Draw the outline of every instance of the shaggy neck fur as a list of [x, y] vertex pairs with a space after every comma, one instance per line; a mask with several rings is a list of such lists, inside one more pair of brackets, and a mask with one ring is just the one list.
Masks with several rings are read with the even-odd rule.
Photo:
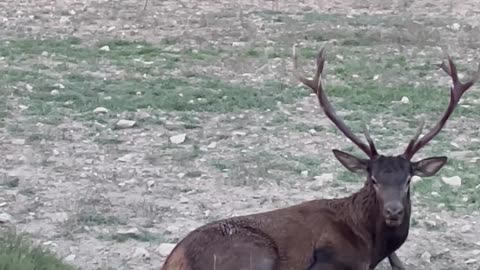
[[411, 209], [410, 194], [409, 190], [403, 204], [405, 208], [405, 213], [402, 224], [396, 227], [390, 227], [386, 225], [382, 212], [382, 206], [376, 195], [376, 191], [371, 182], [367, 180], [365, 184], [360, 190], [349, 197], [347, 199], [351, 212], [355, 214], [355, 225], [363, 228], [368, 232], [371, 243], [373, 246], [372, 263], [377, 264], [392, 252], [393, 252], [403, 244], [408, 235], [410, 220]]

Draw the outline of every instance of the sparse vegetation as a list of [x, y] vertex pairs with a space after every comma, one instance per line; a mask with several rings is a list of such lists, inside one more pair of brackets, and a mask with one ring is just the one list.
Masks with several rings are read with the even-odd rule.
[[5, 270], [74, 270], [75, 268], [63, 262], [52, 253], [44, 248], [34, 244], [24, 235], [19, 235], [12, 231], [4, 231], [0, 233], [0, 269]]
[[[39, 0], [0, 8], [2, 23], [0, 49], [0, 145], [3, 157], [0, 161], [0, 211], [13, 215], [18, 230], [33, 231], [35, 238], [69, 247], [77, 255], [72, 264], [87, 270], [128, 268], [137, 269], [157, 269], [163, 259], [155, 250], [158, 242], [174, 243], [192, 228], [212, 220], [286, 206], [313, 198], [343, 196], [362, 186], [363, 178], [346, 171], [334, 159], [330, 149], [337, 148], [361, 155], [324, 117], [314, 97], [291, 76], [291, 45], [297, 42], [301, 61], [310, 75], [318, 48], [327, 43], [326, 91], [340, 114], [354, 131], [360, 133], [366, 122], [380, 152], [400, 152], [422, 118], [428, 127], [437, 120], [448, 101], [449, 79], [434, 65], [445, 59], [441, 48], [447, 46], [463, 77], [478, 64], [478, 15], [474, 11], [478, 1], [468, 0], [459, 4], [428, 0], [410, 1], [400, 8], [387, 1], [370, 0], [366, 2], [337, 6], [327, 1], [321, 7], [280, 1], [251, 3], [223, 1], [194, 6], [176, 1], [151, 2], [145, 11], [140, 12], [137, 6], [121, 2], [113, 10], [110, 2], [103, 2], [80, 9], [82, 0], [59, 9], [47, 1]], [[450, 161], [436, 176], [415, 183], [412, 241], [408, 241], [398, 254], [409, 258], [406, 265], [413, 269], [440, 269], [458, 264], [461, 269], [478, 269], [478, 261], [464, 265], [480, 240], [473, 225], [479, 222], [480, 188], [476, 179], [480, 150], [478, 137], [480, 93], [476, 85], [464, 98], [444, 129], [420, 155], [448, 155]], [[115, 234], [120, 227], [138, 228], [141, 233], [132, 237]], [[449, 12], [450, 3], [457, 12], [468, 6], [473, 12], [467, 16], [459, 16]], [[443, 177], [461, 177], [461, 186], [455, 187], [446, 184]], [[119, 119], [134, 120], [135, 126], [128, 128], [116, 128]], [[134, 256], [136, 247], [150, 251], [149, 260]], [[429, 264], [419, 259], [427, 249], [433, 255]], [[185, 141], [172, 143], [171, 137], [185, 133]], [[270, 10], [271, 3], [279, 3], [279, 10]], [[457, 217], [466, 214], [472, 221]], [[447, 246], [451, 252], [442, 253]]]

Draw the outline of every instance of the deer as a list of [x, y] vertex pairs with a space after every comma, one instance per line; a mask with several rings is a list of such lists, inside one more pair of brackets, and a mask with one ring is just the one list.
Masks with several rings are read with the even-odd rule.
[[423, 119], [401, 155], [385, 155], [379, 154], [366, 126], [363, 130], [366, 142], [357, 137], [337, 114], [327, 97], [322, 82], [323, 71], [325, 62], [325, 47], [321, 48], [316, 58], [316, 71], [312, 79], [307, 79], [299, 67], [295, 44], [293, 50], [293, 74], [303, 85], [311, 89], [318, 99], [320, 107], [332, 123], [354, 144], [368, 156], [364, 158], [336, 149], [332, 149], [335, 158], [350, 172], [362, 175], [366, 178], [362, 188], [347, 197], [328, 199], [318, 199], [283, 208], [241, 216], [236, 216], [215, 221], [201, 226], [187, 234], [174, 248], [164, 262], [162, 270], [373, 270], [382, 261], [387, 258], [393, 270], [401, 270], [406, 269], [396, 252], [404, 243], [408, 237], [412, 210], [410, 194], [411, 180], [413, 176], [428, 177], [434, 176], [447, 162], [447, 156], [433, 156], [416, 161], [412, 161], [413, 156], [426, 145], [440, 132], [455, 109], [463, 94], [474, 85], [480, 75], [480, 65], [473, 78], [463, 84], [459, 79], [456, 66], [447, 52], [448, 62], [443, 61], [438, 66], [450, 76], [452, 83], [450, 90], [450, 100], [446, 110], [436, 124], [426, 134], [421, 137], [424, 126]]

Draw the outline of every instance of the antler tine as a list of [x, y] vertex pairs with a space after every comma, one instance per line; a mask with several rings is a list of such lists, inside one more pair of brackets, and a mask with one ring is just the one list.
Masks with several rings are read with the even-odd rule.
[[408, 145], [406, 151], [405, 149], [405, 153], [407, 153], [411, 152], [412, 149], [417, 141], [423, 130], [423, 128], [425, 123], [426, 122], [422, 119], [419, 126], [418, 126], [414, 135], [410, 141]]
[[[450, 88], [450, 101], [446, 110], [441, 118], [433, 128], [425, 135], [422, 138], [418, 139], [419, 136], [418, 131], [413, 140], [411, 140], [404, 153], [404, 155], [407, 159], [411, 159], [415, 153], [428, 143], [432, 139], [439, 133], [444, 126], [455, 109], [459, 101], [464, 93], [473, 86], [473, 85], [480, 77], [480, 64], [478, 69], [474, 75], [470, 80], [465, 83], [461, 83], [459, 80], [456, 66], [450, 56], [447, 54], [448, 61], [448, 65], [444, 62], [438, 65], [444, 71], [451, 77], [452, 81], [452, 85]], [[422, 126], [423, 129], [423, 123]]]
[[299, 70], [298, 59], [296, 52], [296, 43], [293, 47], [293, 73], [297, 79], [298, 79], [305, 85], [311, 88], [311, 89], [317, 96], [320, 105], [326, 115], [341, 132], [371, 158], [377, 157], [377, 152], [373, 143], [373, 140], [367, 138], [369, 145], [366, 144], [359, 139], [345, 124], [342, 119], [337, 116], [323, 89], [321, 78], [324, 66], [325, 58], [325, 48], [323, 47], [319, 52], [316, 59], [316, 72], [313, 80], [305, 78]]
[[379, 155], [378, 154], [378, 153], [375, 146], [374, 142], [370, 135], [370, 133], [366, 124], [364, 126], [364, 135], [369, 145], [371, 153], [375, 156]]

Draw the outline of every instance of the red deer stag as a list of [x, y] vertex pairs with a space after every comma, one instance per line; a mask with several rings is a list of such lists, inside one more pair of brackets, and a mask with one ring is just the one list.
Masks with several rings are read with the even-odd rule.
[[360, 158], [338, 150], [333, 150], [334, 155], [344, 167], [353, 172], [366, 175], [365, 184], [360, 190], [348, 197], [336, 199], [322, 199], [305, 202], [298, 205], [276, 210], [221, 220], [207, 224], [194, 230], [178, 243], [164, 263], [162, 270], [373, 270], [383, 259], [388, 258], [393, 269], [405, 269], [395, 252], [406, 240], [409, 230], [411, 209], [410, 192], [410, 178], [415, 175], [426, 177], [435, 175], [447, 161], [447, 157], [432, 157], [417, 161], [411, 161], [413, 155], [439, 133], [454, 110], [461, 97], [478, 79], [480, 72], [480, 67], [473, 79], [465, 83], [461, 83], [458, 78], [456, 67], [448, 55], [448, 63], [443, 62], [440, 66], [452, 79], [449, 105], [438, 123], [426, 134], [421, 138], [423, 121], [402, 155], [394, 156], [378, 155], [374, 142], [365, 128], [366, 144], [356, 136], [335, 113], [322, 87], [321, 78], [325, 60], [324, 49], [320, 50], [316, 62], [316, 72], [313, 79], [306, 79], [298, 70], [298, 62], [294, 45], [293, 50], [294, 74], [302, 83], [312, 89], [317, 96], [321, 107], [326, 115], [338, 129], [367, 155], [368, 159]]

